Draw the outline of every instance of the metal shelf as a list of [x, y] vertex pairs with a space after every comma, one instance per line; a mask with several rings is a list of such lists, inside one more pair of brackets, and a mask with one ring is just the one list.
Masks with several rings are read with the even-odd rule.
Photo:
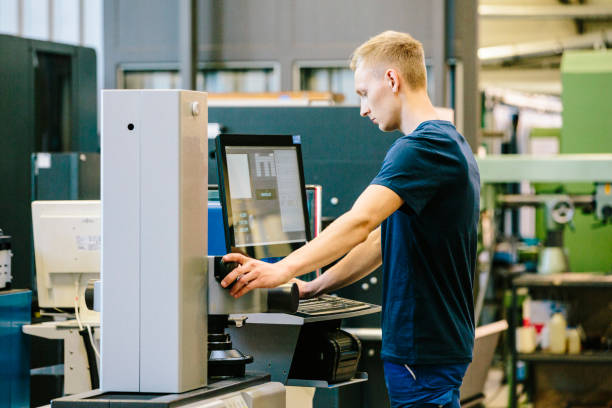
[[518, 301], [517, 288], [525, 288], [566, 291], [573, 290], [581, 294], [578, 296], [585, 296], [594, 289], [599, 290], [603, 289], [607, 292], [608, 288], [612, 288], [612, 275], [605, 275], [594, 273], [564, 273], [560, 274], [543, 275], [533, 274], [524, 274], [512, 280], [512, 292], [509, 319], [509, 331], [511, 335], [507, 336], [508, 345], [511, 355], [510, 394], [509, 408], [517, 408], [517, 383], [515, 379], [517, 363], [520, 360], [530, 364], [546, 363], [559, 364], [599, 364], [612, 365], [612, 352], [598, 351], [585, 351], [580, 354], [573, 355], [565, 354], [556, 354], [543, 352], [527, 353], [517, 353], [514, 333], [519, 323], [517, 312]]
[[605, 275], [590, 273], [563, 273], [559, 274], [544, 275], [532, 274], [525, 274], [512, 280], [513, 287], [570, 287], [593, 288], [599, 288], [612, 287], [612, 275]]
[[612, 363], [612, 352], [598, 351], [590, 351], [579, 354], [556, 354], [543, 352], [527, 353], [517, 353], [517, 359], [519, 360], [528, 362], [555, 363], [600, 363], [608, 364]]

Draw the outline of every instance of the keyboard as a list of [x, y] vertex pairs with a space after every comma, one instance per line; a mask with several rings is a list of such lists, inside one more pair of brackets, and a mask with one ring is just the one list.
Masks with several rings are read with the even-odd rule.
[[370, 305], [366, 303], [354, 300], [328, 295], [322, 295], [318, 297], [310, 299], [300, 300], [297, 312], [299, 314], [310, 316], [316, 316], [340, 313], [350, 312], [365, 309], [370, 307]]

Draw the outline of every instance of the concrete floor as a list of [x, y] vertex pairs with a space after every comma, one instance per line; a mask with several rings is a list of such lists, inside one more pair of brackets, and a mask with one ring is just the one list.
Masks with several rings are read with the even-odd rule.
[[484, 391], [485, 397], [484, 406], [487, 408], [506, 408], [508, 405], [508, 396], [509, 386], [506, 384], [502, 384], [503, 374], [503, 369], [491, 367], [489, 371]]

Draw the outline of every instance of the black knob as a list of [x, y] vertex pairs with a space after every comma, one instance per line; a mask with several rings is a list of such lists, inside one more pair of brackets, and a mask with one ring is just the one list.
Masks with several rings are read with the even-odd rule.
[[[224, 262], [221, 257], [215, 257], [214, 264], [214, 276], [216, 280], [220, 283], [231, 271], [241, 265], [236, 262]], [[232, 287], [235, 281], [227, 286], [228, 289]]]
[[267, 302], [268, 312], [287, 313], [294, 313], [297, 311], [299, 303], [299, 289], [296, 283], [287, 283], [272, 289], [269, 289]]
[[85, 290], [84, 296], [86, 307], [90, 310], [94, 310], [94, 306], [95, 302], [94, 297], [95, 294], [94, 285], [92, 281], [90, 281], [87, 286]]

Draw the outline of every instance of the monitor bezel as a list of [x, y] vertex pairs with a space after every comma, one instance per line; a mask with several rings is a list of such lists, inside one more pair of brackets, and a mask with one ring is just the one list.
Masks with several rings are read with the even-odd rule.
[[[283, 257], [289, 254], [283, 252], [289, 244], [291, 252], [305, 245], [311, 238], [310, 225], [308, 213], [303, 164], [300, 142], [293, 142], [298, 135], [278, 134], [219, 134], [215, 139], [217, 166], [219, 179], [219, 198], [221, 203], [225, 233], [226, 248], [228, 252], [237, 252], [255, 258], [257, 249], [268, 248], [274, 258]], [[301, 195], [306, 239], [302, 242], [272, 245], [255, 245], [236, 247], [235, 240], [233, 222], [231, 218], [231, 197], [229, 197], [229, 180], [225, 147], [249, 146], [269, 148], [278, 147], [295, 147], [297, 156]]]

